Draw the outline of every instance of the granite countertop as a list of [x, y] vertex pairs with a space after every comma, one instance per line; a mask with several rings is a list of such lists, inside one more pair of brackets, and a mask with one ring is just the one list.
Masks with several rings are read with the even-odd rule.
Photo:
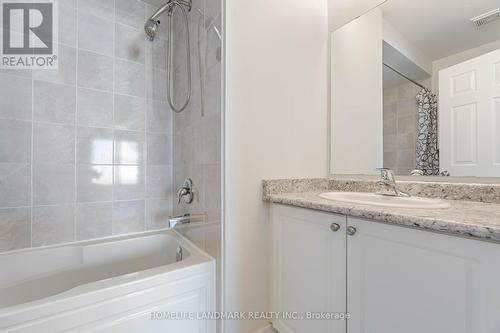
[[347, 203], [319, 198], [320, 193], [328, 192], [324, 188], [314, 189], [310, 186], [291, 193], [266, 193], [266, 188], [270, 183], [265, 182], [263, 199], [268, 202], [276, 203], [340, 214], [391, 224], [444, 233], [459, 236], [500, 243], [500, 204], [460, 200], [445, 200], [451, 204], [451, 208], [441, 209], [416, 209], [385, 207]]

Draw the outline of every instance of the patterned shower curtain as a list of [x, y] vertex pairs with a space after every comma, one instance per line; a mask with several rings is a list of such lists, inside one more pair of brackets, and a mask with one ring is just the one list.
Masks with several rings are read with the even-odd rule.
[[416, 169], [421, 170], [424, 175], [439, 175], [439, 161], [438, 138], [437, 109], [437, 96], [427, 89], [423, 89], [417, 94], [416, 98], [418, 114], [418, 133], [416, 148]]

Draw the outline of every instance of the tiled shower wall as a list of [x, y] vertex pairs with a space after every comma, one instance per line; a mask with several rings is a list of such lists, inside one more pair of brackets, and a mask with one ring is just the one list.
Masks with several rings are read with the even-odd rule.
[[54, 244], [163, 227], [172, 210], [173, 151], [172, 146], [172, 113], [166, 104], [166, 32], [153, 43], [145, 40], [143, 29], [144, 19], [156, 8], [141, 1], [130, 0], [59, 0], [59, 68], [55, 70], [0, 71], [0, 251]]
[[[173, 198], [174, 214], [179, 215], [188, 213], [198, 215], [205, 215], [207, 223], [183, 227], [180, 231], [188, 238], [215, 258], [217, 263], [217, 307], [220, 311], [221, 279], [221, 123], [222, 100], [221, 87], [221, 51], [222, 43], [220, 37], [222, 32], [221, 15], [221, 0], [193, 0], [193, 9], [189, 15], [190, 47], [192, 58], [192, 96], [190, 104], [184, 112], [173, 115], [174, 183], [174, 189], [180, 188], [186, 178], [192, 178], [195, 190], [195, 195], [193, 203], [189, 205], [182, 203], [178, 205], [177, 198]], [[177, 98], [182, 99], [186, 83], [185, 68], [180, 60], [176, 73], [176, 86]], [[185, 43], [182, 39], [182, 25], [177, 22], [176, 26], [180, 39], [176, 45], [176, 51], [183, 52]], [[182, 54], [176, 59], [182, 59]]]
[[[184, 204], [178, 205], [174, 197], [174, 213], [179, 214], [206, 214], [208, 221], [213, 222], [219, 222], [221, 209], [221, 96], [221, 40], [219, 36], [221, 32], [221, 0], [194, 0], [192, 13], [189, 18], [191, 41], [190, 46], [192, 57], [192, 97], [191, 102], [185, 112], [173, 115], [174, 179], [175, 188], [180, 188], [186, 178], [192, 178], [196, 192], [194, 203], [188, 205]], [[185, 67], [181, 65], [177, 69], [180, 97], [184, 91], [186, 82]], [[176, 50], [183, 50], [184, 44], [179, 44]], [[198, 61], [201, 54], [201, 63]]]
[[[416, 101], [416, 97], [422, 88], [408, 81], [407, 83], [400, 84], [396, 86], [384, 89], [383, 119], [384, 127], [383, 126], [384, 167], [391, 168], [399, 175], [410, 175], [411, 171], [416, 168], [416, 143], [418, 128], [418, 113]], [[423, 85], [430, 86], [430, 78], [421, 82]]]

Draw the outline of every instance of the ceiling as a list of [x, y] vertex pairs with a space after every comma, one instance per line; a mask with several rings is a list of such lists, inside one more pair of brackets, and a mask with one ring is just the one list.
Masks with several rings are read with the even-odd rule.
[[380, 7], [386, 20], [392, 24], [402, 35], [417, 47], [433, 61], [469, 49], [498, 40], [500, 40], [500, 19], [478, 29], [468, 20], [476, 16], [500, 7], [500, 0], [389, 0]]

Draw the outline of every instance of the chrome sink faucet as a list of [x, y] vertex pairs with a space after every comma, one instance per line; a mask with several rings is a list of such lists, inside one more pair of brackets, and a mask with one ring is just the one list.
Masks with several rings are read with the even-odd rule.
[[381, 174], [380, 180], [377, 183], [378, 186], [383, 187], [386, 191], [378, 191], [377, 194], [384, 195], [402, 197], [408, 197], [412, 196], [409, 193], [402, 191], [397, 187], [394, 173], [392, 169], [386, 168], [378, 168]]

